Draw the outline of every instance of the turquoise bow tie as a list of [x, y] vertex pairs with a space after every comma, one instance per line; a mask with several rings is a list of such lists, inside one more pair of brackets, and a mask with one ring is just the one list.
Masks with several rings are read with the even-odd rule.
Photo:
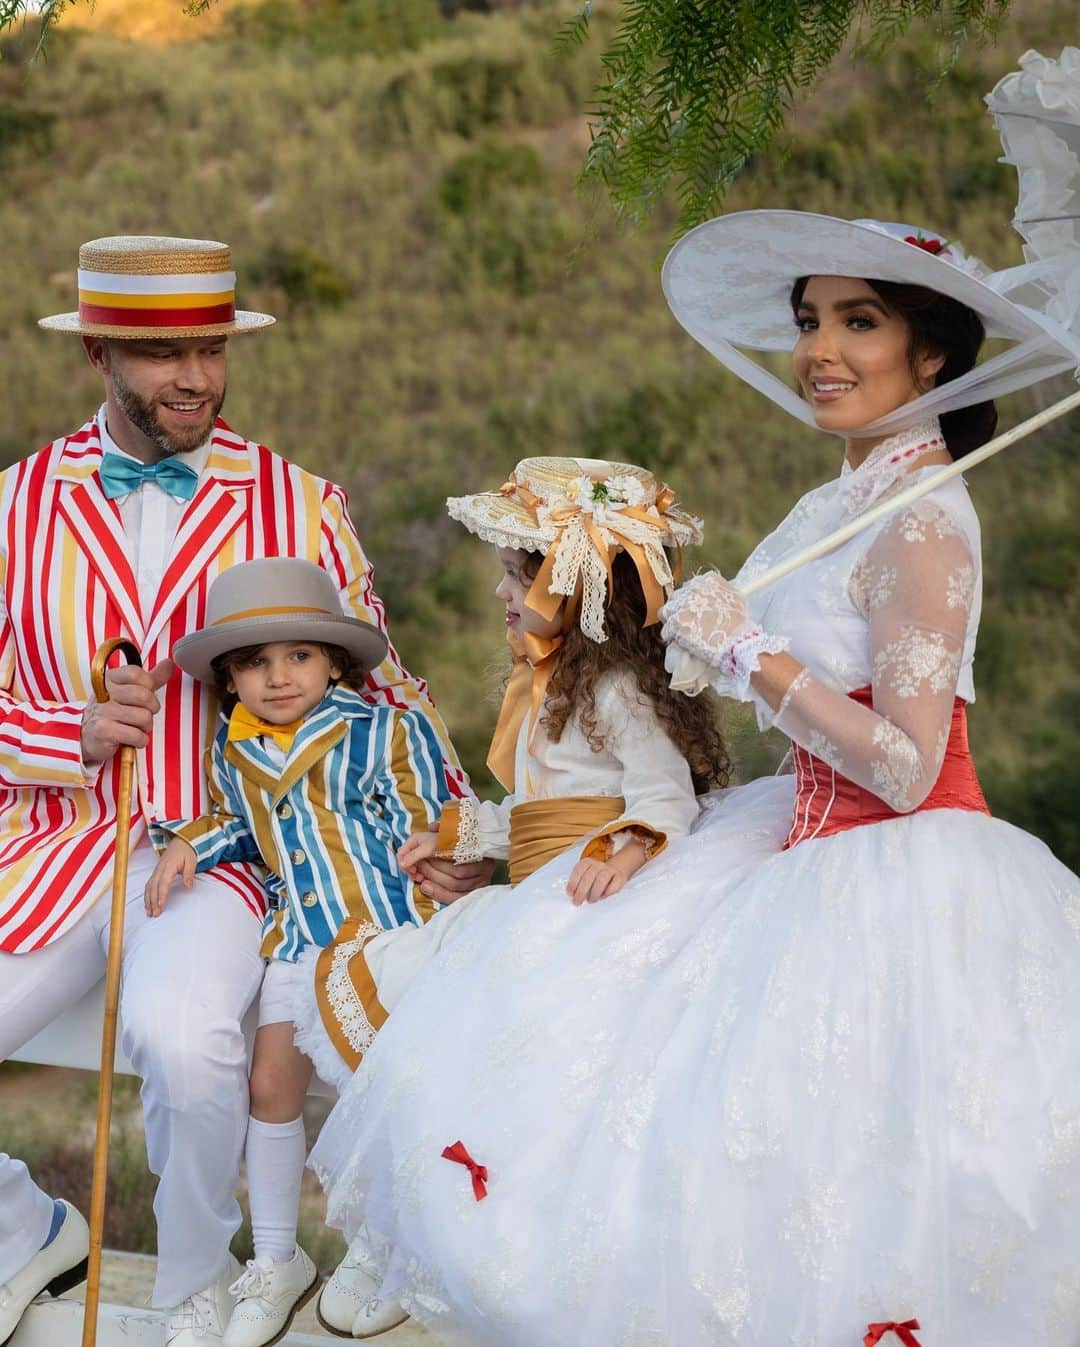
[[156, 482], [163, 490], [172, 495], [189, 501], [194, 497], [199, 477], [190, 466], [166, 458], [152, 464], [144, 464], [115, 453], [104, 453], [99, 470], [102, 487], [107, 498], [116, 499], [137, 490], [145, 481]]

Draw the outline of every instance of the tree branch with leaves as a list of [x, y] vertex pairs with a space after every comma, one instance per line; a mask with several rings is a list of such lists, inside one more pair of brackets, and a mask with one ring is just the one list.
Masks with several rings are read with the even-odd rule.
[[[940, 75], [948, 70], [965, 44], [990, 40], [1010, 8], [1011, 0], [625, 0], [618, 6], [615, 31], [602, 58], [604, 74], [591, 115], [592, 136], [583, 171], [583, 179], [603, 182], [620, 212], [636, 220], [648, 216], [670, 185], [681, 202], [679, 233], [718, 212], [727, 188], [752, 157], [765, 150], [790, 114], [849, 43], [854, 55], [876, 56], [894, 44], [916, 20], [933, 20], [941, 43]], [[587, 41], [598, 0], [587, 0], [564, 26], [559, 42], [569, 44]]]

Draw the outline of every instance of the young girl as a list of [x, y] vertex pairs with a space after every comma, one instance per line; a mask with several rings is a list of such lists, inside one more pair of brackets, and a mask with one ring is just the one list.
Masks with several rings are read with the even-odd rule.
[[[699, 813], [695, 792], [726, 781], [727, 758], [711, 705], [671, 692], [665, 673], [657, 616], [672, 579], [667, 550], [700, 540], [699, 522], [676, 507], [670, 492], [637, 467], [591, 460], [532, 458], [521, 463], [504, 489], [449, 501], [450, 514], [496, 547], [503, 575], [495, 593], [505, 606], [508, 638], [516, 657], [488, 763], [509, 792], [499, 804], [462, 801], [444, 807], [438, 831], [417, 831], [398, 854], [408, 873], [433, 854], [461, 861], [489, 856], [508, 860], [512, 895], [498, 886], [470, 895], [442, 912], [423, 929], [378, 933], [349, 955], [356, 987], [391, 1017], [412, 981], [437, 958], [453, 959], [488, 906], [505, 901], [528, 910], [537, 892], [556, 892], [566, 912], [613, 898], [643, 866], [654, 864], [671, 840], [684, 836]], [[318, 1312], [326, 1325], [361, 1338], [384, 1330], [403, 1316], [397, 1304], [377, 1299], [378, 1285], [366, 1272], [362, 1249], [354, 1251], [323, 1290]], [[564, 853], [574, 861], [556, 872], [547, 864]], [[543, 938], [544, 922], [537, 913], [536, 936]]]
[[215, 683], [229, 718], [214, 742], [208, 774], [215, 808], [208, 817], [158, 824], [154, 841], [167, 843], [146, 889], [148, 915], [159, 915], [175, 878], [189, 885], [195, 873], [224, 862], [261, 860], [270, 873], [262, 953], [267, 960], [250, 1082], [251, 1106], [246, 1152], [255, 1257], [230, 1291], [239, 1299], [224, 1332], [225, 1347], [261, 1347], [285, 1334], [296, 1310], [314, 1290], [317, 1272], [296, 1240], [300, 1185], [307, 1148], [301, 1108], [312, 1074], [312, 1060], [293, 1043], [300, 1008], [319, 1002], [340, 1039], [318, 958], [343, 927], [373, 929], [425, 921], [434, 908], [396, 863], [395, 850], [411, 832], [434, 824], [448, 795], [438, 739], [421, 713], [373, 705], [345, 685], [362, 686], [365, 672], [381, 662], [388, 644], [377, 628], [344, 615], [329, 573], [302, 559], [268, 559], [239, 564], [223, 573], [209, 589], [206, 625], [177, 644], [173, 658], [192, 677]]

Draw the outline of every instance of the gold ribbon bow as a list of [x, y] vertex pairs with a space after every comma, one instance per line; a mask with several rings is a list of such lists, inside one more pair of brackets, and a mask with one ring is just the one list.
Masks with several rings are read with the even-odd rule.
[[[675, 503], [676, 498], [669, 486], [663, 485], [658, 490], [655, 504], [656, 514], [647, 509], [627, 505], [612, 509], [605, 518], [603, 527], [616, 536], [618, 541], [607, 543], [593, 513], [578, 505], [566, 505], [552, 509], [549, 518], [558, 531], [525, 598], [526, 605], [547, 621], [553, 620], [567, 595], [552, 590], [553, 577], [567, 525], [578, 519], [605, 566], [608, 602], [612, 592], [612, 561], [619, 547], [625, 550], [635, 564], [646, 605], [645, 627], [657, 623], [666, 595], [652, 568], [644, 544], [627, 537], [620, 525], [620, 519], [631, 519], [658, 530], [664, 530], [664, 517]], [[539, 509], [543, 501], [525, 487], [511, 479], [500, 488], [500, 495], [513, 497], [528, 510], [535, 526], [539, 527]], [[681, 577], [682, 563], [682, 548], [677, 546], [673, 580], [677, 586]], [[580, 572], [577, 578], [577, 591], [579, 595], [582, 583]]]
[[237, 741], [265, 735], [274, 739], [286, 754], [290, 752], [294, 737], [303, 722], [302, 718], [280, 725], [269, 723], [248, 710], [241, 702], [237, 702], [230, 716], [227, 734], [228, 741]]

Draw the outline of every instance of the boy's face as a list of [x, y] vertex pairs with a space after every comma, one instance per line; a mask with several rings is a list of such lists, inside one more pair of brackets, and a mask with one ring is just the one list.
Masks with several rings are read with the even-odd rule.
[[331, 680], [340, 678], [342, 672], [319, 645], [305, 642], [272, 642], [264, 645], [245, 662], [230, 669], [228, 688], [250, 712], [275, 725], [286, 724], [301, 719], [313, 710], [324, 698]]

